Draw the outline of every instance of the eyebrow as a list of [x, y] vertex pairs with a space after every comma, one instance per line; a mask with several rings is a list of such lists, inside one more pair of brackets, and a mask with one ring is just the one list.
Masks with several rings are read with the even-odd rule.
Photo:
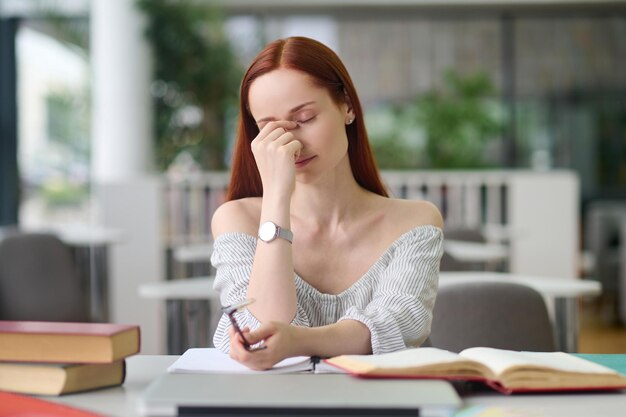
[[[309, 101], [296, 106], [289, 110], [288, 114], [292, 114], [298, 111], [304, 107], [308, 105], [313, 104], [316, 102], [314, 101]], [[268, 121], [277, 120], [273, 117], [266, 117], [256, 121], [257, 124]]]

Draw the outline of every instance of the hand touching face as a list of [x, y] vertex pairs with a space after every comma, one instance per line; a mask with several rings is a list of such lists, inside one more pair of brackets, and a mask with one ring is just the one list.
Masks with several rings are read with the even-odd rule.
[[[291, 144], [284, 151], [290, 150], [289, 156], [294, 156], [295, 170], [282, 169], [281, 174], [289, 174], [288, 178], [275, 176], [276, 181], [269, 181], [269, 164], [274, 162], [269, 157], [263, 162], [254, 142], [252, 149], [260, 171], [265, 193], [267, 184], [273, 187], [279, 180], [285, 183], [279, 190], [291, 189], [291, 174], [295, 175], [298, 182], [314, 182], [333, 172], [342, 163], [349, 164], [347, 153], [348, 142], [345, 127], [347, 122], [353, 119], [352, 109], [345, 103], [336, 103], [326, 89], [315, 84], [309, 76], [299, 71], [281, 68], [265, 74], [253, 81], [249, 91], [249, 102], [250, 112], [260, 130], [255, 142], [265, 142], [265, 138], [278, 141], [275, 146], [279, 148], [287, 143]], [[293, 141], [300, 142], [300, 148], [296, 151], [296, 145]]]
[[291, 131], [297, 127], [297, 123], [292, 121], [273, 121], [266, 123], [251, 144], [252, 150], [258, 167], [263, 185], [264, 192], [290, 196], [295, 186], [295, 164], [299, 157], [302, 147], [302, 143], [296, 139]]

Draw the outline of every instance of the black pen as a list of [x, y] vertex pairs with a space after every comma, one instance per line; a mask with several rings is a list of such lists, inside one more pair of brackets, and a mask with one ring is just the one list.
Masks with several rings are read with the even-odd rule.
[[222, 312], [228, 316], [235, 331], [241, 336], [243, 343], [244, 347], [247, 351], [252, 352], [262, 350], [268, 347], [262, 344], [253, 348], [244, 335], [234, 315], [236, 312], [241, 310], [245, 307], [251, 304], [256, 300], [253, 299], [248, 299], [222, 308]]

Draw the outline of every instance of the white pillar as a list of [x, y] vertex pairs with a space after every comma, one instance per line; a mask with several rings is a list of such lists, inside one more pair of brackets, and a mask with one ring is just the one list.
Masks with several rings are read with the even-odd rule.
[[109, 262], [110, 322], [140, 324], [142, 353], [152, 354], [164, 353], [164, 319], [159, 302], [139, 298], [138, 287], [144, 283], [161, 281], [164, 276], [164, 252], [161, 241], [161, 195], [160, 178], [152, 173], [153, 149], [153, 109], [150, 93], [151, 67], [150, 48], [144, 36], [145, 19], [135, 7], [135, 0], [92, 0], [91, 5], [91, 49], [93, 78], [92, 83], [92, 181], [98, 220], [102, 226], [122, 231], [124, 238], [121, 243], [112, 245]]
[[142, 176], [152, 170], [153, 152], [153, 109], [150, 93], [150, 85], [152, 64], [149, 46], [144, 36], [145, 20], [135, 6], [135, 0], [94, 0], [91, 4], [91, 52], [93, 73], [92, 144], [92, 158], [93, 180], [98, 183], [122, 180]]

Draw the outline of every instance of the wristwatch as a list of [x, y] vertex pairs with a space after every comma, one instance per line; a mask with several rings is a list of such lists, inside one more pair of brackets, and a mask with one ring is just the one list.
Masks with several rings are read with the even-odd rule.
[[289, 230], [281, 227], [270, 221], [265, 221], [260, 227], [258, 231], [258, 238], [265, 242], [269, 243], [277, 238], [282, 238], [286, 240], [290, 243], [292, 243], [293, 237], [293, 233]]

